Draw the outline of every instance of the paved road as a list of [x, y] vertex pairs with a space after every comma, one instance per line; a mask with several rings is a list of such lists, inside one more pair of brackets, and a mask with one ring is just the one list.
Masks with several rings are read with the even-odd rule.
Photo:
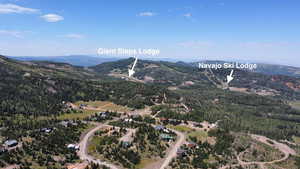
[[177, 154], [177, 150], [181, 147], [180, 146], [184, 144], [185, 140], [185, 135], [182, 133], [175, 130], [169, 129], [172, 131], [177, 134], [178, 138], [179, 137], [176, 142], [174, 146], [171, 147], [171, 151], [169, 152], [168, 153], [163, 163], [159, 169], [163, 169], [167, 167], [173, 158], [175, 158]]
[[105, 127], [109, 126], [105, 124], [98, 124], [98, 125], [87, 133], [79, 143], [80, 149], [78, 153], [78, 157], [79, 156], [81, 160], [85, 160], [91, 162], [93, 162], [97, 164], [106, 166], [112, 169], [120, 169], [117, 166], [108, 162], [102, 161], [93, 157], [89, 155], [88, 155], [87, 151], [88, 143], [89, 138], [93, 136], [96, 131], [104, 127]]

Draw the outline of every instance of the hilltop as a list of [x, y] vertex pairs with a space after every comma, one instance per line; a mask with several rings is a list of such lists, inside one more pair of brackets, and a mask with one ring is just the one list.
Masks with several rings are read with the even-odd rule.
[[[171, 89], [175, 89], [184, 87], [201, 86], [212, 86], [220, 88], [227, 89], [238, 92], [267, 96], [282, 97], [289, 100], [298, 99], [300, 98], [300, 80], [299, 78], [282, 75], [269, 75], [236, 69], [234, 74], [235, 80], [230, 84], [229, 89], [226, 83], [226, 77], [230, 72], [230, 70], [224, 69], [218, 70], [200, 69], [194, 64], [190, 64], [182, 62], [173, 63], [171, 62], [157, 61], [139, 60], [136, 66], [136, 73], [132, 80], [145, 83], [150, 83], [163, 85], [168, 87]], [[90, 67], [90, 69], [99, 74], [104, 74], [113, 77], [127, 79], [128, 69], [131, 68], [134, 58], [120, 60], [113, 62], [109, 62]]]
[[97, 57], [85, 55], [71, 55], [67, 56], [42, 56], [38, 57], [38, 56], [33, 57], [25, 56], [18, 56], [20, 57], [12, 56], [8, 58], [10, 58], [21, 61], [46, 61], [58, 63], [66, 63], [71, 64], [77, 66], [82, 66], [86, 67], [95, 65], [106, 62], [119, 60], [117, 59], [119, 58], [101, 57]]
[[9, 59], [3, 56], [0, 56], [0, 103], [0, 113], [17, 113], [40, 114], [52, 114], [59, 113], [62, 107], [62, 101], [71, 102], [83, 100], [109, 100], [122, 105], [126, 105], [133, 108], [153, 104], [153, 100], [162, 101], [163, 95], [169, 93], [166, 89], [155, 86], [138, 83], [122, 81], [105, 77], [94, 73], [81, 67], [76, 67], [68, 64], [47, 62], [22, 62]]

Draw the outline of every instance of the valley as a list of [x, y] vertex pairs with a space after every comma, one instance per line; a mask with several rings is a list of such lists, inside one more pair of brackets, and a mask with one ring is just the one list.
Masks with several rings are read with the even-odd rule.
[[[136, 72], [132, 77], [128, 77], [128, 69], [132, 67], [133, 58], [103, 63], [99, 65], [86, 68], [73, 66], [67, 64], [43, 62], [19, 62], [0, 55], [0, 95], [0, 140], [4, 147], [0, 146], [0, 168], [60, 169], [65, 168], [71, 169], [91, 167], [97, 169], [111, 168], [115, 169], [132, 168], [155, 169], [232, 168], [242, 168], [281, 169], [287, 166], [292, 169], [298, 169], [300, 165], [300, 146], [298, 140], [300, 136], [300, 113], [298, 107], [300, 92], [297, 87], [300, 83], [300, 79], [295, 77], [280, 75], [268, 75], [235, 69], [235, 79], [228, 85], [225, 78], [229, 72], [225, 70], [202, 70], [189, 64], [158, 61], [140, 60], [136, 66]], [[17, 146], [7, 147], [4, 142], [8, 140], [17, 140]]]

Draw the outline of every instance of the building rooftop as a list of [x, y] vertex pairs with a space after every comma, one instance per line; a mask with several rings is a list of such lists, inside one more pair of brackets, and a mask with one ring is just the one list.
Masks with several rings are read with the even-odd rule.
[[156, 128], [154, 129], [159, 130], [164, 130], [166, 128], [162, 125], [158, 125], [154, 127]]
[[172, 136], [168, 134], [160, 134], [160, 138], [165, 139], [173, 139], [173, 136]]
[[3, 143], [7, 146], [13, 146], [18, 144], [18, 142], [19, 141], [15, 140], [11, 139], [13, 140], [8, 140]]

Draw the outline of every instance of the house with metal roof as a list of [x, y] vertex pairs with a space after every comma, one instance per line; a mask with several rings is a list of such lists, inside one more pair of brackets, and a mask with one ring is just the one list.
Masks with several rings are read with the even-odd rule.
[[170, 141], [170, 140], [174, 140], [174, 137], [168, 134], [160, 134], [160, 138], [163, 140]]
[[18, 145], [18, 141], [16, 140], [15, 140], [11, 139], [13, 140], [8, 140], [4, 142], [4, 145], [8, 147], [13, 147]]
[[165, 128], [165, 126], [161, 125], [157, 125], [156, 127], [155, 125], [155, 130], [160, 131], [164, 130]]

